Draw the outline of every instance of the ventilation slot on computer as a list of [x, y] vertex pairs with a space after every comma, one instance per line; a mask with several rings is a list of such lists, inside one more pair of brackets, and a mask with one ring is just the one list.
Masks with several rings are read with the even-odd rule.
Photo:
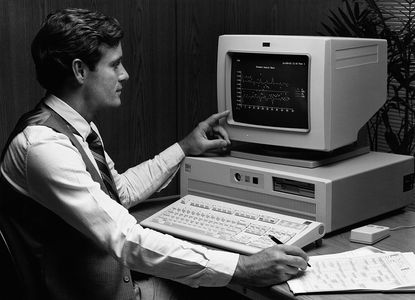
[[351, 67], [374, 63], [378, 63], [379, 58], [378, 57], [378, 45], [373, 45], [363, 46], [344, 49], [340, 49], [335, 51], [335, 55], [336, 69]]

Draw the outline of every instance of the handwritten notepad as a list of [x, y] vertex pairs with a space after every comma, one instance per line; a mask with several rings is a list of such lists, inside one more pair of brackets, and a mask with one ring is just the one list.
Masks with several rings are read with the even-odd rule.
[[302, 274], [298, 277], [288, 281], [288, 285], [294, 294], [345, 291], [361, 291], [365, 290], [382, 291], [400, 290], [415, 291], [415, 255], [411, 252], [407, 253], [397, 252], [384, 252], [373, 247], [364, 247], [357, 250], [331, 255], [312, 256], [309, 261], [311, 266]]

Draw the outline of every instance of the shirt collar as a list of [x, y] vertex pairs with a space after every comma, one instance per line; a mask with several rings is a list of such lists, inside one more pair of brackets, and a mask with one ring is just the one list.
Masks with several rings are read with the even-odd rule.
[[65, 102], [52, 94], [48, 94], [43, 102], [47, 105], [74, 127], [84, 140], [85, 141], [91, 130], [91, 125], [94, 123], [89, 124], [81, 115]]

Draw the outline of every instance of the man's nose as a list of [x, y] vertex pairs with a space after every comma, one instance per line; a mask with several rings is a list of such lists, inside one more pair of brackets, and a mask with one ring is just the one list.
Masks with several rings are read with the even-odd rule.
[[129, 79], [129, 75], [128, 73], [122, 64], [121, 65], [121, 72], [119, 77], [119, 81], [127, 81]]

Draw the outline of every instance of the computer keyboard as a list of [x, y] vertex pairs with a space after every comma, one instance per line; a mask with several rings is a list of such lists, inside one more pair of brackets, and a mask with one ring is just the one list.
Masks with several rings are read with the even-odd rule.
[[245, 254], [252, 254], [276, 244], [270, 239], [269, 235], [274, 236], [283, 243], [303, 247], [322, 238], [324, 234], [324, 227], [322, 223], [244, 206], [192, 195], [187, 195], [141, 222], [142, 226], [150, 228], [182, 238]]

